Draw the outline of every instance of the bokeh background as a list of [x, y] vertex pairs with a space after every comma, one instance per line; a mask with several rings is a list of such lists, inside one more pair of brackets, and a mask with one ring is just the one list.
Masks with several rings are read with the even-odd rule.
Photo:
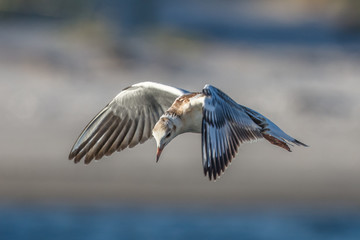
[[[360, 239], [360, 159], [359, 155], [360, 107], [360, 1], [354, 0], [203, 0], [51, 0], [0, 0], [0, 110], [1, 114], [0, 137], [0, 239], [7, 239], [310, 239]], [[290, 135], [308, 144], [311, 148], [295, 148], [289, 153], [264, 141], [242, 145], [232, 164], [218, 181], [210, 182], [202, 175], [200, 134], [184, 134], [172, 141], [164, 151], [159, 163], [155, 163], [155, 141], [151, 140], [133, 149], [127, 150], [87, 166], [68, 161], [67, 156], [75, 140], [87, 122], [123, 88], [140, 81], [154, 81], [198, 92], [207, 83], [217, 86], [241, 104], [260, 112], [271, 119]]]

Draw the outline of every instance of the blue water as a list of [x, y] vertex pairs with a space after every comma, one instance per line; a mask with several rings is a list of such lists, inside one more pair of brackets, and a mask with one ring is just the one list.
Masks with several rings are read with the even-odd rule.
[[360, 240], [360, 212], [352, 210], [342, 210], [320, 211], [285, 209], [243, 209], [225, 208], [221, 209], [213, 207], [204, 208], [188, 207], [160, 207], [140, 208], [135, 206], [131, 207], [83, 207], [61, 206], [2, 206], [0, 210], [0, 240], [19, 240], [25, 239], [32, 240], [53, 239], [65, 240], [80, 239], [93, 240], [126, 239], [217, 239], [270, 240], [274, 239], [309, 240], [313, 239], [320, 240]]

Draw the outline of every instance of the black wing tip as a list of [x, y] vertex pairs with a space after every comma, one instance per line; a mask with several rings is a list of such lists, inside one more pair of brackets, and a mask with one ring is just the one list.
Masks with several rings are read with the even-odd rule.
[[[69, 160], [74, 162], [74, 164], [78, 164], [83, 158], [83, 156], [80, 156], [73, 152], [71, 152], [68, 157]], [[93, 157], [91, 157], [85, 156], [84, 164], [87, 165], [93, 160]]]
[[92, 154], [90, 155], [86, 155], [84, 162], [84, 164], [89, 165], [87, 164], [91, 164], [89, 163], [94, 159], [94, 155]]
[[78, 163], [81, 159], [83, 157], [79, 158], [79, 151], [80, 153], [79, 149], [72, 149], [68, 156], [68, 160], [73, 161], [75, 162], [73, 163]]
[[96, 155], [88, 155], [82, 156], [75, 154], [77, 153], [71, 152], [68, 157], [68, 161], [69, 160], [74, 162], [74, 164], [78, 164], [83, 159], [84, 159], [83, 161], [85, 165], [89, 165], [94, 160], [96, 161], [104, 157], [104, 155], [100, 157]]
[[80, 150], [82, 149], [75, 149], [73, 148], [69, 154], [68, 156], [68, 160], [72, 161], [76, 164], [79, 163], [84, 156], [82, 151]]
[[302, 143], [302, 142], [295, 139], [293, 142], [297, 145], [305, 147], [311, 147], [309, 145]]
[[81, 158], [78, 158], [77, 155], [74, 159], [74, 163], [76, 164], [80, 162]]
[[209, 181], [212, 181], [212, 177], [211, 170], [210, 168], [204, 167], [204, 176], [207, 177], [208, 177]]
[[[217, 173], [213, 168], [209, 167], [211, 168], [204, 168], [204, 176], [207, 177], [208, 177], [209, 181], [214, 182], [216, 182], [217, 178], [218, 180], [224, 172], [225, 171], [220, 171], [220, 173]], [[215, 173], [213, 172], [215, 171]]]

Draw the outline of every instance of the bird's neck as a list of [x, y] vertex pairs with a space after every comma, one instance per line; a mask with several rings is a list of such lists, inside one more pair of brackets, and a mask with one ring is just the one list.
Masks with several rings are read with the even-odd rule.
[[189, 111], [185, 112], [184, 111], [182, 115], [172, 114], [167, 112], [165, 114], [172, 122], [176, 127], [175, 133], [177, 135], [188, 132], [199, 133], [201, 133], [202, 113], [201, 109], [197, 110], [199, 111]]

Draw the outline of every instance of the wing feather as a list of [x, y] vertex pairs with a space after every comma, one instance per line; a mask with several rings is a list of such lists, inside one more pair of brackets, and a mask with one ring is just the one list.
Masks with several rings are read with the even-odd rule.
[[121, 151], [122, 150], [129, 146], [130, 147], [134, 147], [131, 144], [135, 135], [138, 125], [138, 118], [136, 118], [133, 120], [133, 124], [132, 124], [130, 129], [124, 140], [126, 140], [122, 143], [121, 147]]
[[119, 135], [117, 140], [116, 143], [116, 150], [118, 151], [122, 151], [121, 146], [132, 125], [132, 121], [130, 118], [126, 123], [126, 124]]
[[177, 88], [161, 84], [149, 82], [144, 82], [130, 86], [122, 91], [87, 125], [78, 138], [70, 152], [69, 159], [76, 163], [85, 157], [85, 163], [89, 163], [94, 159], [100, 159], [105, 155], [107, 156], [116, 151], [120, 151], [128, 147], [133, 147], [148, 140], [151, 136], [152, 129], [159, 118], [171, 105], [176, 98], [188, 92], [182, 89]]
[[143, 115], [144, 115], [142, 111], [139, 114], [138, 121], [138, 125], [132, 141], [130, 145], [128, 146], [131, 148], [135, 146], [142, 141], [141, 140], [141, 139], [144, 133], [144, 120]]
[[214, 179], [215, 180], [223, 173], [237, 152], [237, 150], [241, 143], [247, 142], [262, 138], [259, 126], [251, 120], [251, 119], [239, 105], [224, 93], [214, 87], [208, 85], [202, 90], [205, 97], [203, 107], [202, 140], [204, 174], [208, 176], [210, 180]]
[[116, 119], [113, 124], [115, 127], [115, 128], [110, 130], [111, 134], [108, 139], [104, 144], [101, 149], [97, 154], [95, 158], [97, 160], [101, 158], [108, 153], [111, 146], [114, 142], [115, 141], [118, 134], [121, 131], [120, 118], [116, 118]]
[[208, 176], [210, 180], [215, 179], [222, 174], [236, 154], [239, 146], [243, 143], [255, 141], [264, 138], [270, 142], [287, 150], [290, 150], [288, 144], [307, 146], [301, 142], [291, 137], [284, 132], [277, 126], [267, 118], [251, 109], [238, 104], [228, 96], [220, 90], [207, 84], [202, 91], [205, 97], [203, 105], [202, 136], [202, 153], [204, 174]]
[[120, 147], [121, 142], [124, 137], [125, 134], [124, 131], [128, 132], [128, 116], [125, 116], [125, 118], [121, 119], [120, 124], [115, 132], [116, 134], [114, 137], [114, 141], [111, 145], [111, 146], [108, 151], [107, 151], [105, 155], [108, 156], [112, 154], [113, 152], [117, 151], [118, 147], [119, 145]]
[[[114, 116], [109, 127], [103, 135], [95, 146], [91, 149], [92, 153], [92, 158], [99, 159], [98, 156], [99, 153], [102, 148], [109, 139], [114, 130], [115, 130], [117, 121], [116, 122], [117, 118], [115, 117]], [[88, 155], [90, 153], [89, 151]]]

